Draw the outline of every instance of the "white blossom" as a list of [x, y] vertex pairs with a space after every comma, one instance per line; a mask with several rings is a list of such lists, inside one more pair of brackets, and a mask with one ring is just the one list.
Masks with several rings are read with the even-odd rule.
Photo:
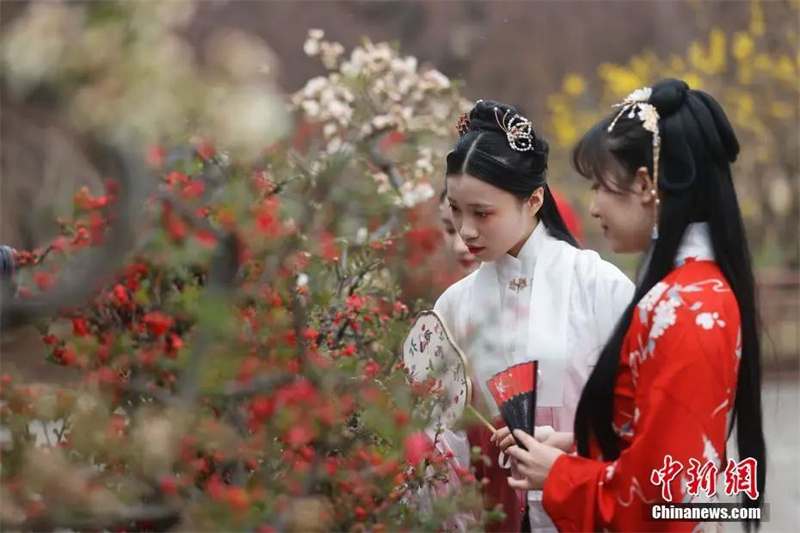
[[312, 39], [308, 39], [304, 44], [303, 49], [306, 55], [311, 56], [315, 56], [319, 54], [320, 50], [320, 44], [318, 40]]
[[426, 201], [435, 195], [435, 191], [429, 183], [423, 182], [415, 185], [411, 182], [407, 182], [402, 185], [400, 190], [401, 196], [401, 204], [409, 209], [421, 203]]

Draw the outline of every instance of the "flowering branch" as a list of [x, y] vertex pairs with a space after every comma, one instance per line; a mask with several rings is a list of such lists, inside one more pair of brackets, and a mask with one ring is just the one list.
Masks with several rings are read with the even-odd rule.
[[119, 196], [110, 217], [113, 221], [103, 246], [86, 257], [74, 259], [65, 269], [65, 273], [58, 287], [49, 292], [28, 300], [14, 299], [4, 303], [0, 311], [0, 330], [14, 329], [38, 319], [55, 315], [64, 308], [75, 306], [85, 301], [97, 287], [98, 280], [106, 279], [121, 267], [126, 254], [133, 246], [141, 209], [151, 178], [143, 168], [140, 160], [119, 148], [94, 142], [89, 153], [96, 162], [109, 162], [117, 168]]

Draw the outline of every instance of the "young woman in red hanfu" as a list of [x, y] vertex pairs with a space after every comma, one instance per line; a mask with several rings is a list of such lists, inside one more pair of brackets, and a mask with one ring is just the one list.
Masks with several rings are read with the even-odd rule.
[[[711, 96], [672, 78], [631, 94], [616, 112], [587, 132], [573, 151], [576, 170], [593, 181], [594, 199], [591, 211], [616, 252], [646, 252], [634, 297], [600, 356], [579, 400], [574, 429], [576, 453], [569, 453], [569, 434], [559, 440], [562, 450], [544, 444], [521, 432], [515, 436], [528, 450], [512, 444], [506, 432], [500, 443], [514, 459], [516, 470], [509, 483], [514, 488], [543, 489], [543, 506], [560, 531], [687, 531], [717, 528], [718, 524], [652, 520], [652, 506], [660, 504], [715, 501], [720, 493], [740, 492], [744, 506], [759, 507], [763, 501], [766, 475], [766, 454], [762, 423], [760, 350], [752, 266], [730, 167], [739, 152], [739, 143], [721, 107]], [[739, 462], [726, 456], [726, 441], [735, 426]]]

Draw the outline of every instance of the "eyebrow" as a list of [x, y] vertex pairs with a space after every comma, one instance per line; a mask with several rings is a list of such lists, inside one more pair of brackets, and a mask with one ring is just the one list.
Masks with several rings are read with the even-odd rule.
[[[480, 208], [490, 208], [494, 207], [490, 204], [478, 202], [476, 203], [471, 203], [467, 205], [467, 207]], [[448, 202], [458, 205], [457, 204], [453, 199], [448, 196], [447, 198]]]

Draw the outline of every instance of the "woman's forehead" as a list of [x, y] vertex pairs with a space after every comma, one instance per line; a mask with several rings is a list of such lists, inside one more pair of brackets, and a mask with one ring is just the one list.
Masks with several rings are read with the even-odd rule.
[[448, 177], [447, 195], [449, 199], [453, 200], [460, 204], [469, 205], [489, 205], [504, 201], [509, 198], [513, 199], [513, 195], [499, 188], [467, 174], [455, 177]]

